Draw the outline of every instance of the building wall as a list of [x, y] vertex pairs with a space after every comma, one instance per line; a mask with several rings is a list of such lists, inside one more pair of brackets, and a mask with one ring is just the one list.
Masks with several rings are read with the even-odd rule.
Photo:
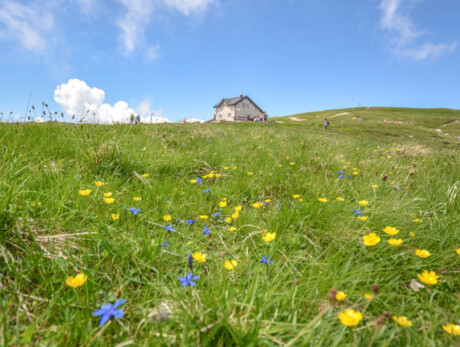
[[222, 105], [222, 106], [216, 109], [215, 118], [216, 121], [234, 121], [235, 113], [235, 105], [226, 106]]
[[236, 104], [235, 117], [238, 119], [246, 119], [249, 115], [253, 118], [258, 117], [262, 112], [247, 98], [245, 98]]

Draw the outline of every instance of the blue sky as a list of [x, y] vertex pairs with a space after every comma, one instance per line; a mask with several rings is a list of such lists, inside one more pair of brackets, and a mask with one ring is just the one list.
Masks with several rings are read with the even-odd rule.
[[460, 25], [458, 21], [460, 1], [454, 0], [162, 0], [50, 0], [46, 2], [34, 0], [0, 0], [0, 112], [24, 115], [30, 93], [33, 106], [47, 101], [51, 110], [68, 114], [83, 113], [85, 109], [96, 110], [98, 120], [117, 119], [130, 110], [177, 120], [187, 118], [210, 119], [215, 111], [212, 107], [223, 97], [234, 97], [242, 93], [249, 96], [272, 117], [317, 110], [361, 106], [447, 107], [460, 109]]

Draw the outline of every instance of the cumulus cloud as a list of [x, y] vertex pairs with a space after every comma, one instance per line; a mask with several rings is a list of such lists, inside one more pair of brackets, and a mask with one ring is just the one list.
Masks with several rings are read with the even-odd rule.
[[144, 123], [151, 123], [149, 124], [158, 123], [169, 123], [170, 121], [166, 118], [163, 115], [163, 110], [152, 110], [152, 100], [149, 98], [147, 98], [142, 101], [139, 104], [136, 108], [136, 110], [141, 117], [141, 122]]
[[[105, 92], [98, 88], [88, 86], [85, 82], [78, 79], [71, 79], [66, 83], [57, 86], [54, 92], [54, 99], [57, 104], [61, 106], [65, 113], [70, 116], [74, 115], [80, 119], [84, 119], [86, 122], [110, 124], [113, 123], [129, 123], [131, 113], [137, 114], [125, 101], [119, 101], [112, 105], [105, 103]], [[162, 117], [165, 121], [169, 121], [166, 118]]]
[[54, 17], [49, 8], [41, 3], [35, 2], [25, 5], [19, 2], [10, 0], [5, 0], [0, 2], [0, 38], [13, 41], [18, 41], [28, 50], [40, 53], [44, 53], [48, 49], [50, 33], [54, 28]]
[[421, 42], [423, 38], [423, 32], [418, 29], [410, 17], [410, 9], [417, 4], [420, 0], [382, 0], [379, 7], [381, 11], [380, 28], [386, 31], [390, 34], [390, 44], [392, 48], [392, 54], [413, 60], [423, 60], [429, 58], [436, 58], [448, 52], [453, 52], [456, 48], [458, 42], [453, 42], [448, 44], [444, 43]]

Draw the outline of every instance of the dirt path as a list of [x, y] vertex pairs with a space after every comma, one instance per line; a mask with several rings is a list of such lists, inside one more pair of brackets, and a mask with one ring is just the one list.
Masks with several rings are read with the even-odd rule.
[[297, 121], [304, 121], [307, 119], [302, 119], [295, 117], [289, 117], [290, 120]]
[[334, 115], [328, 118], [334, 118], [339, 116], [350, 115], [350, 113], [348, 112], [345, 112], [341, 113]]

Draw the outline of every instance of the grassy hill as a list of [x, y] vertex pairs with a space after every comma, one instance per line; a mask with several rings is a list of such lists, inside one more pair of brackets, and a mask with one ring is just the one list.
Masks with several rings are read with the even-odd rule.
[[[209, 346], [250, 345], [331, 346], [362, 345], [454, 345], [460, 343], [448, 324], [460, 324], [459, 229], [460, 164], [458, 146], [460, 112], [452, 110], [375, 109], [360, 108], [293, 115], [303, 121], [280, 118], [266, 126], [250, 123], [137, 125], [0, 124], [0, 341], [2, 345], [174, 345]], [[120, 299], [126, 300], [114, 318], [99, 327], [100, 319], [93, 312]], [[357, 317], [342, 321], [355, 326], [345, 326], [339, 317], [351, 308]], [[406, 316], [413, 326], [402, 327], [393, 317]], [[325, 134], [320, 123], [324, 117], [330, 118], [331, 128]], [[431, 281], [418, 277], [425, 271], [434, 271]], [[382, 231], [388, 226], [400, 230], [394, 236]], [[421, 259], [415, 250], [427, 250], [432, 255]], [[190, 282], [184, 277], [191, 273], [200, 278]], [[375, 245], [368, 245], [371, 232]], [[382, 123], [383, 119], [404, 123]], [[272, 263], [259, 262], [269, 256]], [[333, 116], [348, 111], [350, 115]], [[75, 280], [68, 277], [84, 274]]]

